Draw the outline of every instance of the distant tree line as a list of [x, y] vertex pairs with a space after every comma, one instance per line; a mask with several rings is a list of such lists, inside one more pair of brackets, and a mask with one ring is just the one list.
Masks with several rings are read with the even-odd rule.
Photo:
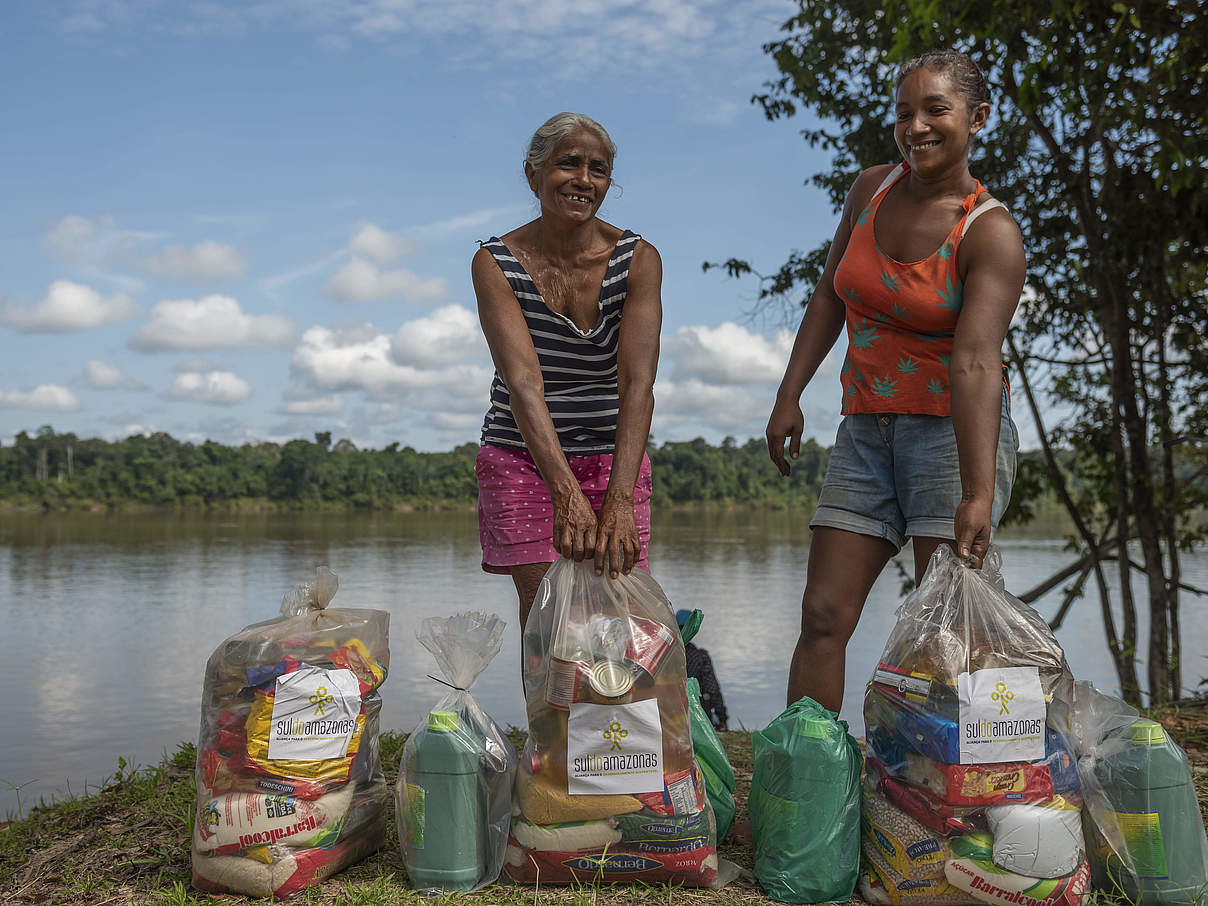
[[[195, 443], [181, 441], [168, 434], [135, 435], [122, 440], [85, 439], [44, 426], [32, 435], [20, 432], [12, 445], [0, 446], [0, 501], [51, 510], [133, 506], [224, 508], [251, 504], [293, 509], [334, 508], [373, 509], [474, 503], [477, 493], [474, 464], [479, 445], [469, 442], [446, 452], [420, 452], [395, 442], [381, 449], [359, 449], [348, 439], [333, 443], [330, 432], [317, 432], [315, 439], [230, 446], [210, 441]], [[728, 437], [719, 446], [700, 440], [649, 445], [655, 480], [655, 505], [704, 502], [813, 506], [825, 471], [828, 451], [811, 440], [805, 442], [788, 481], [781, 478], [769, 462], [764, 441], [755, 438], [741, 444]]]

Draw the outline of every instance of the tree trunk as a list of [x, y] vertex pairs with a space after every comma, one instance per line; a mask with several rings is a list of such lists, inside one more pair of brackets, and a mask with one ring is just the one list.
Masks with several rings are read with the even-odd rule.
[[[1064, 476], [1057, 463], [1050, 444], [1047, 431], [1036, 401], [1027, 372], [1026, 361], [1020, 352], [1012, 334], [1008, 331], [1007, 342], [1012, 358], [1019, 363], [1021, 382], [1037, 431], [1049, 476], [1056, 494], [1072, 520], [1091, 561], [1099, 593], [1101, 614], [1108, 648], [1120, 683], [1122, 696], [1126, 702], [1135, 706], [1142, 704], [1135, 662], [1136, 639], [1135, 608], [1131, 608], [1131, 597], [1125, 610], [1125, 634], [1123, 643], [1118, 637], [1111, 607], [1111, 600], [1102, 565], [1105, 555], [1116, 547], [1100, 544], [1082, 518], [1081, 514], [1069, 493]], [[1119, 559], [1127, 565], [1127, 522], [1119, 522], [1117, 529], [1117, 543], [1120, 549]]]

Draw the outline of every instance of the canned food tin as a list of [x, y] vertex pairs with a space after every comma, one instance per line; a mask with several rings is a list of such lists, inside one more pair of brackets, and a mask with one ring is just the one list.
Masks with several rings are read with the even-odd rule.
[[582, 679], [588, 668], [587, 664], [551, 656], [548, 663], [546, 702], [558, 710], [567, 711], [573, 702], [582, 700]]
[[631, 636], [630, 643], [625, 655], [627, 659], [637, 664], [652, 676], [656, 674], [675, 642], [675, 637], [670, 629], [658, 621], [630, 615]]
[[602, 660], [595, 663], [588, 671], [588, 682], [593, 698], [600, 703], [615, 704], [627, 701], [634, 683], [634, 676], [631, 670], [621, 662], [610, 660]]

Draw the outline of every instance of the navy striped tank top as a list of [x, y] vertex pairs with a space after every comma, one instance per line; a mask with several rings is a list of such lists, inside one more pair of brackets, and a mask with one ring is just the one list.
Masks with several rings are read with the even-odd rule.
[[[608, 263], [600, 291], [596, 326], [583, 333], [568, 316], [550, 310], [529, 274], [498, 236], [480, 244], [489, 250], [506, 277], [520, 305], [540, 363], [546, 403], [565, 455], [589, 455], [614, 452], [618, 407], [617, 354], [620, 322], [626, 297], [629, 267], [639, 235], [626, 230], [618, 241]], [[510, 406], [510, 393], [497, 371], [490, 389], [490, 408], [485, 417], [480, 442], [504, 447], [526, 448]]]

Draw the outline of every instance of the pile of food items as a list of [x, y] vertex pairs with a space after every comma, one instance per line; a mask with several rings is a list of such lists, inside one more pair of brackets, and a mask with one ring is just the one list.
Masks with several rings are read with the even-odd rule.
[[1000, 554], [992, 549], [980, 571], [972, 569], [941, 544], [919, 586], [906, 600], [864, 697], [867, 751], [861, 842], [863, 860], [859, 891], [876, 904], [916, 903], [937, 906], [983, 902], [1046, 906], [1078, 906], [1091, 877], [1083, 845], [1081, 786], [1071, 738], [1073, 679], [1061, 648], [1043, 618], [1003, 590]]
[[708, 886], [717, 874], [716, 825], [692, 747], [684, 649], [670, 605], [658, 584], [641, 569], [615, 579], [596, 576], [592, 564], [560, 559], [546, 574], [528, 619], [523, 638], [529, 736], [517, 771], [511, 832], [503, 871], [520, 882], [622, 881], [672, 881], [693, 886]]
[[326, 608], [339, 586], [334, 572], [320, 567], [314, 582], [301, 585], [285, 595], [279, 618], [249, 626], [217, 646], [206, 667], [196, 773], [198, 795], [192, 848], [193, 884], [201, 890], [286, 898], [375, 852], [384, 843], [387, 790], [378, 755], [380, 687], [388, 672], [388, 613], [379, 610]]

